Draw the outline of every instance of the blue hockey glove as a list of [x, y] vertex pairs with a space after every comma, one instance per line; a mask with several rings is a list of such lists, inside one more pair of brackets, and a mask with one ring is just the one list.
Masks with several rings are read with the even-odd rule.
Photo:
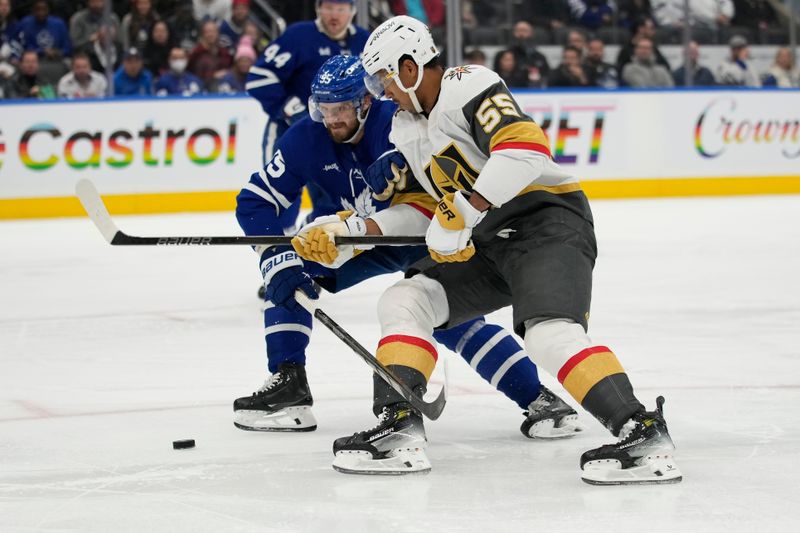
[[380, 201], [389, 199], [394, 192], [404, 190], [406, 185], [406, 173], [408, 169], [408, 164], [402, 153], [395, 149], [382, 154], [366, 171], [365, 176], [365, 180], [370, 188], [373, 192], [373, 197]]
[[261, 270], [264, 280], [266, 298], [277, 306], [282, 306], [294, 312], [299, 312], [303, 308], [294, 298], [295, 291], [300, 289], [311, 299], [319, 299], [314, 287], [313, 279], [303, 270], [303, 263], [295, 251], [284, 248], [277, 249], [272, 248], [262, 256]]

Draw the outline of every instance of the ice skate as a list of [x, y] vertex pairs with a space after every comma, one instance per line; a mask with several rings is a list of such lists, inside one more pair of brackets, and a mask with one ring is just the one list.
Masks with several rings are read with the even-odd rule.
[[379, 416], [378, 425], [372, 429], [337, 439], [333, 446], [334, 455], [333, 468], [339, 472], [355, 474], [396, 475], [415, 473], [427, 473], [432, 468], [424, 450], [427, 444], [422, 417], [408, 403], [400, 402], [383, 408]]
[[317, 423], [311, 411], [313, 401], [307, 381], [304, 366], [290, 363], [280, 364], [278, 371], [269, 378], [260, 389], [250, 396], [239, 398], [234, 401], [234, 425], [240, 429], [256, 431], [312, 431], [316, 429]]
[[556, 439], [573, 437], [583, 429], [578, 422], [578, 415], [576, 411], [546, 387], [542, 386], [539, 396], [528, 406], [528, 411], [524, 412], [526, 418], [519, 429], [527, 437], [534, 439]]
[[682, 480], [682, 474], [673, 459], [674, 445], [668, 431], [663, 415], [664, 398], [660, 396], [656, 399], [657, 409], [653, 412], [641, 412], [636, 414], [623, 426], [618, 443], [602, 446], [584, 453], [581, 458], [582, 478], [586, 483], [600, 485], [655, 484], [677, 483]]

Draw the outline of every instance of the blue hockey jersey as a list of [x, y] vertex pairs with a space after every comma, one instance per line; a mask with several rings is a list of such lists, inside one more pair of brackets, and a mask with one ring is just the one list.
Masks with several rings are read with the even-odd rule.
[[387, 207], [391, 201], [380, 202], [374, 199], [363, 177], [363, 171], [382, 154], [393, 147], [388, 138], [396, 105], [389, 101], [375, 101], [364, 125], [364, 136], [358, 144], [334, 143], [330, 138], [324, 124], [315, 122], [307, 117], [294, 124], [277, 142], [273, 159], [261, 170], [251, 175], [249, 182], [237, 197], [237, 219], [247, 235], [284, 234], [279, 218], [302, 194], [303, 188], [307, 186], [314, 206], [308, 220], [346, 210], [353, 210], [364, 219]]
[[369, 32], [361, 28], [351, 25], [344, 40], [337, 42], [322, 32], [316, 21], [304, 21], [290, 25], [283, 34], [270, 44], [249, 72], [246, 83], [247, 92], [259, 102], [266, 113], [274, 120], [283, 118], [283, 106], [288, 99], [296, 96], [304, 106], [310, 95], [310, 86], [316, 73], [325, 61], [332, 56], [342, 54], [358, 55], [363, 51]]

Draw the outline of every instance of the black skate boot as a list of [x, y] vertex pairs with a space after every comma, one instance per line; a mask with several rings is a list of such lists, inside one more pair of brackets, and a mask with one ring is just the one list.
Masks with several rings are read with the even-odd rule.
[[333, 445], [334, 456], [333, 468], [340, 472], [358, 474], [373, 474], [396, 475], [412, 473], [426, 473], [430, 471], [431, 466], [424, 451], [427, 441], [421, 415], [407, 403], [403, 402], [383, 407], [379, 416], [378, 425], [372, 429], [337, 439]]
[[317, 423], [310, 409], [313, 404], [304, 366], [291, 363], [280, 364], [278, 371], [270, 377], [258, 391], [249, 396], [236, 399], [233, 404], [234, 414], [234, 425], [241, 429], [259, 431], [312, 431], [316, 429]]
[[669, 434], [663, 415], [664, 398], [660, 395], [656, 400], [657, 410], [653, 412], [638, 412], [622, 428], [618, 442], [587, 451], [581, 457], [582, 478], [585, 482], [598, 485], [651, 484], [679, 483], [682, 479], [682, 474], [673, 459], [674, 444]]
[[530, 404], [527, 411], [523, 413], [526, 417], [520, 428], [521, 432], [527, 437], [535, 439], [551, 439], [568, 438], [574, 436], [583, 429], [578, 423], [578, 414], [574, 409], [542, 384], [539, 396]]

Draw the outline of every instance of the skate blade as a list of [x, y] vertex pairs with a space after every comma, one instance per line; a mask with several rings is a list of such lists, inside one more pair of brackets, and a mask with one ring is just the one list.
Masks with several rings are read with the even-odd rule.
[[420, 449], [397, 451], [390, 457], [374, 460], [371, 453], [364, 451], [338, 451], [331, 466], [340, 473], [367, 475], [393, 475], [426, 474], [430, 472], [431, 465], [424, 451]]
[[317, 422], [309, 406], [299, 406], [297, 407], [290, 407], [271, 413], [254, 410], [239, 410], [234, 412], [234, 424], [237, 428], [249, 431], [278, 432], [305, 432], [314, 431], [317, 427]]
[[578, 414], [565, 416], [561, 419], [556, 427], [554, 419], [549, 419], [543, 420], [532, 425], [528, 432], [528, 437], [534, 439], [552, 439], [550, 440], [572, 438], [584, 429], [578, 422]]
[[594, 485], [634, 485], [657, 484], [674, 484], [682, 481], [682, 473], [671, 456], [667, 455], [660, 455], [656, 456], [648, 456], [643, 459], [644, 464], [622, 470], [619, 460], [592, 461], [585, 464], [581, 477], [584, 482]]

